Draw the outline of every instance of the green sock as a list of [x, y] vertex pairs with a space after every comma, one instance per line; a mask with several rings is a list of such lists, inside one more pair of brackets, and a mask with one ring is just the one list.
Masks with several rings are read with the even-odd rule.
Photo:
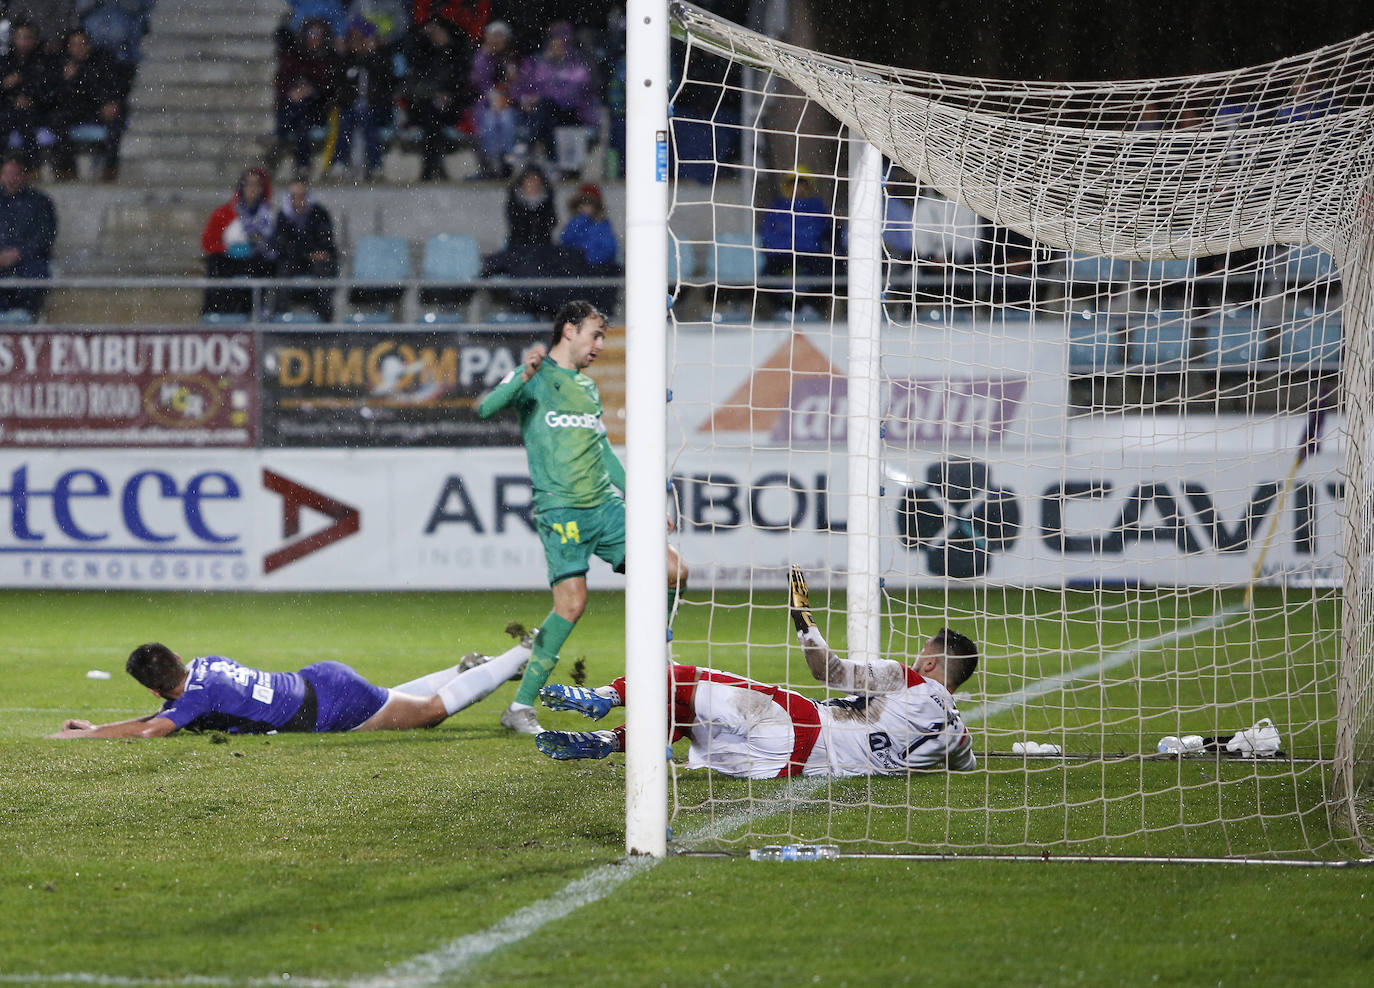
[[515, 698], [515, 702], [533, 706], [540, 690], [547, 682], [558, 660], [560, 650], [574, 628], [574, 623], [551, 611], [535, 634], [533, 653], [527, 665]]
[[674, 608], [678, 598], [678, 588], [670, 586], [667, 591], [667, 607], [668, 623], [670, 627], [673, 621], [674, 613]]

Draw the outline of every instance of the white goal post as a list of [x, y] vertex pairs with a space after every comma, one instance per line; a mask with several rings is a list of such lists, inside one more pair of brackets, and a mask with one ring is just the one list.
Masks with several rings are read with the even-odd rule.
[[[712, 666], [825, 700], [792, 641], [784, 597], [789, 563], [807, 567], [816, 619], [841, 655], [906, 659], [943, 625], [979, 642], [979, 671], [956, 696], [980, 761], [976, 772], [739, 781], [696, 771], [677, 775], [672, 816], [729, 850], [770, 842], [823, 841], [850, 851], [1352, 860], [1374, 849], [1367, 811], [1374, 775], [1374, 479], [1370, 472], [1374, 353], [1374, 34], [1255, 68], [1188, 77], [1096, 83], [1010, 82], [903, 70], [826, 55], [758, 34], [685, 3], [633, 0], [628, 4], [627, 235], [627, 497], [631, 574], [663, 572], [664, 477], [678, 509], [680, 546], [694, 574], [668, 647], [662, 584], [645, 578], [627, 583], [627, 850], [667, 853], [667, 662]], [[1263, 723], [1278, 731], [1280, 753], [1251, 757], [1239, 733]], [[862, 706], [846, 720], [853, 731], [872, 730]]]

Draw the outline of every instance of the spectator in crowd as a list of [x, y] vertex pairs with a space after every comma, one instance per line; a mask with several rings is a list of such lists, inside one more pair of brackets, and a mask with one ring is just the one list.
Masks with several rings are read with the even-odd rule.
[[[307, 175], [299, 174], [291, 182], [276, 220], [275, 245], [277, 256], [277, 274], [284, 278], [314, 277], [321, 278], [335, 278], [338, 274], [338, 256], [332, 220], [326, 208], [312, 197]], [[333, 289], [286, 290], [278, 299], [276, 308], [281, 309], [297, 301], [309, 305], [321, 322], [331, 322], [333, 318]]]
[[[516, 278], [550, 278], [573, 277], [585, 274], [585, 262], [580, 252], [552, 244], [552, 239], [557, 223], [557, 215], [548, 179], [539, 167], [529, 162], [520, 170], [508, 191], [506, 203], [507, 239], [504, 249], [486, 258], [482, 276], [504, 275]], [[541, 314], [552, 314], [566, 299], [567, 289], [515, 289], [508, 293], [509, 302]]]
[[343, 58], [339, 99], [339, 132], [332, 165], [335, 170], [351, 169], [353, 165], [353, 139], [361, 131], [364, 179], [371, 181], [381, 172], [388, 131], [394, 124], [397, 84], [393, 50], [379, 39], [379, 32], [372, 22], [359, 18], [350, 21]]
[[559, 22], [549, 27], [548, 40], [542, 53], [531, 60], [526, 71], [526, 87], [521, 95], [522, 109], [528, 117], [533, 141], [541, 145], [545, 156], [555, 155], [555, 129], [561, 126], [596, 126], [599, 122], [596, 75], [591, 65], [575, 48], [571, 26], [566, 22]]
[[618, 243], [612, 224], [606, 213], [600, 188], [594, 184], [585, 184], [579, 187], [568, 203], [570, 217], [559, 238], [560, 245], [579, 251], [586, 260], [589, 271], [595, 274], [615, 274], [619, 272], [617, 261]]
[[41, 40], [46, 43], [44, 48], [51, 55], [68, 31], [78, 26], [76, 0], [8, 0], [6, 12], [13, 23], [24, 22], [32, 26]]
[[295, 169], [300, 170], [309, 168], [312, 154], [311, 131], [324, 126], [328, 109], [337, 100], [341, 62], [335, 52], [329, 26], [326, 21], [315, 19], [306, 22], [300, 34], [293, 37], [281, 56], [275, 78], [277, 97], [277, 136], [280, 143], [292, 146]]
[[505, 85], [498, 85], [491, 88], [474, 108], [475, 123], [479, 140], [479, 171], [470, 177], [478, 179], [502, 179], [510, 176], [512, 159], [526, 134], [521, 115], [509, 98]]
[[541, 169], [531, 164], [523, 168], [508, 192], [505, 209], [508, 233], [506, 247], [510, 249], [527, 249], [550, 245], [557, 222], [557, 215], [548, 181]]
[[58, 180], [69, 180], [76, 177], [75, 149], [72, 128], [82, 125], [98, 125], [104, 128], [105, 136], [97, 148], [101, 166], [100, 176], [103, 181], [114, 181], [118, 172], [118, 154], [125, 123], [127, 92], [123, 84], [124, 75], [109, 55], [94, 48], [83, 30], [69, 32], [65, 51], [60, 60], [53, 108], [48, 120], [56, 138], [50, 154], [54, 175]]
[[[50, 257], [57, 230], [56, 213], [52, 199], [45, 193], [27, 185], [25, 163], [11, 155], [0, 164], [0, 283], [9, 278], [50, 278]], [[22, 309], [37, 317], [47, 291], [40, 288], [0, 288], [0, 311]]]
[[474, 123], [479, 139], [480, 170], [474, 178], [507, 178], [510, 173], [510, 159], [520, 146], [528, 147], [528, 130], [518, 104], [522, 83], [522, 61], [514, 50], [511, 28], [504, 21], [492, 21], [487, 25], [481, 47], [474, 56], [470, 77], [471, 89], [477, 96], [474, 112]]
[[43, 48], [38, 30], [28, 21], [16, 21], [12, 26], [9, 52], [0, 61], [0, 133], [9, 149], [22, 151], [30, 168], [36, 163], [42, 130], [43, 144], [51, 145], [53, 134], [43, 126], [48, 102], [56, 86], [54, 61]]
[[[584, 261], [586, 274], [592, 277], [616, 277], [624, 270], [618, 260], [618, 242], [610, 220], [606, 212], [600, 188], [594, 184], [583, 184], [568, 202], [569, 219], [559, 237], [560, 246], [576, 252]], [[616, 308], [617, 288], [610, 286], [586, 289], [584, 296], [602, 312], [609, 313]]]
[[[201, 243], [206, 266], [206, 276], [210, 278], [265, 278], [273, 276], [276, 269], [275, 224], [270, 177], [264, 168], [254, 167], [245, 170], [239, 178], [232, 198], [212, 212], [202, 233]], [[252, 294], [250, 290], [209, 288], [205, 292], [203, 307], [204, 313], [247, 313], [252, 311]]]
[[151, 12], [157, 0], [78, 0], [77, 9], [83, 29], [94, 47], [110, 56], [125, 76], [120, 82], [125, 93], [131, 88], [136, 67], [141, 58], [142, 37], [149, 32]]
[[448, 179], [443, 159], [451, 148], [451, 142], [444, 129], [458, 127], [469, 103], [469, 77], [471, 65], [471, 46], [465, 34], [458, 33], [448, 21], [436, 18], [414, 28], [411, 33], [410, 80], [407, 90], [411, 121], [421, 130], [421, 181], [438, 181]]
[[282, 0], [291, 10], [288, 28], [291, 33], [298, 35], [309, 21], [320, 21], [326, 24], [334, 36], [342, 36], [346, 27], [348, 5], [346, 0]]
[[485, 29], [492, 16], [492, 5], [490, 0], [414, 0], [413, 24], [422, 25], [434, 19], [441, 19], [466, 35], [471, 45], [478, 45], [483, 41]]
[[785, 180], [779, 193], [763, 212], [759, 230], [760, 245], [765, 253], [764, 274], [770, 276], [796, 275], [806, 277], [827, 276], [833, 271], [833, 227], [828, 207], [816, 190], [809, 172], [801, 168]]

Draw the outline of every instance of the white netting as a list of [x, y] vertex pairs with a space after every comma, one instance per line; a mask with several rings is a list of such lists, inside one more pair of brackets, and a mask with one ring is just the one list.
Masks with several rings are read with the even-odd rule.
[[[679, 779], [679, 814], [712, 816], [721, 840], [822, 839], [854, 847], [939, 851], [1077, 849], [1098, 853], [1352, 856], [1369, 845], [1359, 826], [1371, 762], [1371, 496], [1365, 467], [1368, 429], [1374, 35], [1259, 68], [1198, 77], [1097, 84], [1017, 83], [938, 76], [831, 58], [753, 34], [687, 5], [677, 5], [673, 132], [670, 458], [694, 577], [673, 644], [678, 661], [713, 666], [822, 697], [792, 640], [783, 591], [788, 563], [806, 566], [821, 627], [844, 653], [847, 487], [850, 135], [857, 132], [884, 154], [882, 244], [880, 569], [885, 653], [910, 657], [944, 624], [969, 633], [982, 648], [980, 671], [957, 695], [980, 756], [979, 772], [809, 782], [778, 816], [759, 815], [784, 785], [692, 773]], [[1280, 730], [1283, 757], [1238, 760], [1224, 742], [1266, 717]], [[1204, 737], [1209, 753], [1174, 759], [1155, 753], [1161, 738]], [[1024, 759], [1016, 743], [1056, 744], [1066, 757]]]

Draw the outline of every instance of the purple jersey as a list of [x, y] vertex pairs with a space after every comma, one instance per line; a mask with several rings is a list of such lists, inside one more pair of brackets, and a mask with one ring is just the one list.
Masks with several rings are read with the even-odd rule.
[[165, 702], [158, 716], [171, 720], [179, 729], [222, 730], [234, 733], [260, 733], [284, 728], [300, 710], [307, 691], [305, 680], [299, 673], [276, 673], [253, 669], [221, 656], [206, 656], [193, 659], [188, 665], [188, 676], [185, 690], [180, 697]]

